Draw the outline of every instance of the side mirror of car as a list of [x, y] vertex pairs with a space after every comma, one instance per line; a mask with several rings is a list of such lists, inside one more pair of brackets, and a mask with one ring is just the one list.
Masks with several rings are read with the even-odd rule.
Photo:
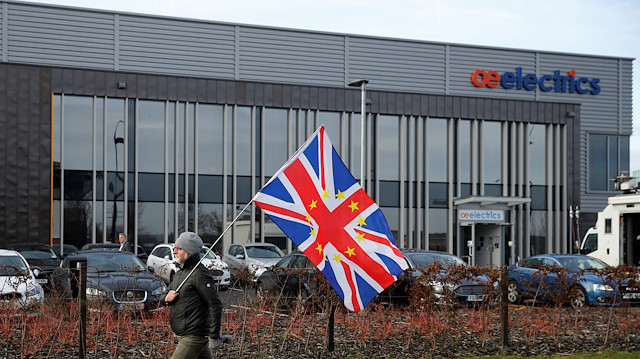
[[41, 268], [34, 268], [32, 272], [35, 277], [39, 277], [42, 272], [40, 269]]
[[153, 267], [149, 267], [149, 265], [147, 268], [149, 271], [150, 272], [153, 274], [155, 274], [155, 271]]
[[238, 259], [245, 259], [245, 256], [242, 254], [237, 254], [235, 257]]

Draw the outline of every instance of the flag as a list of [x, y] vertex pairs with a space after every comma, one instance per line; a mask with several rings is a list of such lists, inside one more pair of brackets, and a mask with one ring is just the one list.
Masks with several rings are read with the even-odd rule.
[[310, 260], [321, 270], [333, 288], [342, 299], [346, 308], [358, 312], [386, 288], [395, 282], [397, 278], [408, 266], [396, 245], [385, 217], [377, 205], [366, 193], [347, 168], [333, 147], [322, 125], [255, 196], [253, 200], [283, 231]]

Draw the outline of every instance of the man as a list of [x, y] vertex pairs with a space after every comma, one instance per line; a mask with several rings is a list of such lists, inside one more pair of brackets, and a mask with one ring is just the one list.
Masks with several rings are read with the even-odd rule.
[[119, 251], [125, 251], [133, 253], [134, 252], [133, 247], [133, 246], [127, 239], [126, 234], [122, 233], [119, 233], [119, 242], [121, 245], [119, 249]]
[[[213, 358], [212, 353], [216, 352], [223, 342], [220, 337], [221, 325], [222, 307], [211, 272], [201, 263], [199, 254], [204, 243], [199, 236], [192, 232], [183, 232], [176, 241], [173, 253], [181, 269], [177, 272], [169, 286], [164, 301], [170, 308], [170, 320], [171, 328], [178, 337], [178, 344], [171, 359], [201, 358]], [[184, 280], [183, 285], [177, 290]]]

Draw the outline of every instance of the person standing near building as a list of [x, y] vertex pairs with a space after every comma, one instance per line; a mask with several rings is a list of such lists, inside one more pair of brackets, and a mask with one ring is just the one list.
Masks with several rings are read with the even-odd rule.
[[119, 249], [119, 251], [125, 251], [133, 253], [134, 252], [133, 245], [127, 239], [126, 234], [122, 233], [119, 233], [119, 242], [121, 245]]
[[[212, 353], [216, 352], [223, 343], [220, 337], [222, 310], [222, 303], [218, 296], [212, 273], [200, 262], [200, 252], [203, 246], [203, 242], [197, 234], [192, 232], [182, 232], [176, 241], [173, 253], [180, 268], [169, 285], [164, 301], [170, 307], [170, 320], [171, 328], [178, 337], [178, 344], [171, 359], [213, 358]], [[179, 291], [176, 290], [182, 284]]]

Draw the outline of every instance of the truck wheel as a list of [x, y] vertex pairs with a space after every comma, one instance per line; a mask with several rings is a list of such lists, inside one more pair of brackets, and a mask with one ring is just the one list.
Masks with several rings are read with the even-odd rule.
[[572, 289], [570, 295], [570, 303], [572, 308], [581, 308], [587, 305], [587, 297], [586, 293], [582, 287], [577, 286]]
[[514, 280], [510, 280], [507, 287], [507, 298], [508, 302], [512, 304], [516, 304], [520, 302], [521, 298], [521, 295], [517, 284]]

